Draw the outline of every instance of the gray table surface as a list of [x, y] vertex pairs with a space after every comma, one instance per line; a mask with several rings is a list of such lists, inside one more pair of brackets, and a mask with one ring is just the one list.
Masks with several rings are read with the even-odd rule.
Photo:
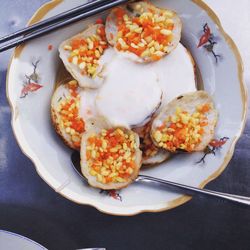
[[[91, 207], [77, 205], [67, 200], [56, 193], [36, 174], [34, 166], [21, 152], [13, 135], [10, 123], [11, 116], [5, 93], [5, 84], [7, 65], [10, 58], [10, 51], [0, 55], [0, 161], [0, 229], [8, 230], [28, 237], [51, 249], [71, 249], [100, 246], [109, 249], [146, 249], [250, 249], [250, 209], [221, 201], [196, 197], [186, 204], [167, 212], [152, 214], [142, 214], [135, 217], [114, 217], [102, 214]], [[220, 177], [208, 185], [207, 188], [220, 191], [250, 196], [250, 123], [248, 122], [244, 133], [237, 145], [234, 156], [228, 167]], [[32, 14], [46, 0], [0, 0], [1, 5], [0, 12], [0, 36], [23, 27]]]

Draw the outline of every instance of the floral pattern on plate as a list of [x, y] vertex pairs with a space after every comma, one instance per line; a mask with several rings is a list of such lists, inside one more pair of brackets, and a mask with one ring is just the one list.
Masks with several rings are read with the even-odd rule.
[[[157, 189], [136, 183], [122, 190], [122, 203], [110, 198], [111, 195], [103, 195], [83, 182], [79, 176], [71, 169], [70, 152], [52, 132], [52, 127], [49, 120], [49, 106], [55, 83], [57, 71], [60, 66], [57, 48], [62, 41], [76, 34], [95, 21], [97, 17], [93, 17], [65, 28], [59, 31], [28, 43], [21, 47], [17, 48], [10, 66], [7, 79], [7, 94], [12, 109], [13, 129], [18, 142], [24, 153], [33, 161], [38, 173], [49, 186], [66, 198], [76, 203], [90, 205], [105, 213], [116, 215], [133, 215], [143, 212], [155, 212], [164, 211], [178, 206], [188, 201], [190, 197], [168, 191], [164, 189]], [[243, 73], [241, 59], [237, 48], [230, 37], [226, 34], [213, 11], [200, 0], [154, 0], [155, 4], [161, 7], [165, 7], [175, 10], [180, 16], [183, 22], [182, 43], [188, 48], [195, 60], [202, 78], [204, 88], [213, 98], [220, 115], [216, 135], [226, 135], [229, 139], [214, 142], [210, 145], [211, 152], [224, 144], [215, 158], [210, 153], [205, 156], [205, 163], [201, 163], [203, 167], [194, 167], [196, 162], [202, 157], [203, 153], [197, 153], [190, 155], [180, 155], [157, 167], [149, 169], [142, 169], [143, 174], [202, 188], [212, 180], [219, 176], [226, 167], [233, 154], [235, 145], [243, 130], [246, 121], [247, 101], [246, 88], [243, 81]], [[36, 13], [32, 20], [38, 21], [41, 16], [45, 19], [85, 3], [81, 0], [51, 1]], [[33, 79], [25, 81], [25, 86], [20, 85], [20, 78], [26, 72], [32, 72], [30, 62], [42, 55], [42, 59], [39, 64], [39, 74], [46, 83], [46, 88], [39, 80]], [[48, 52], [48, 41], [53, 41], [53, 49]], [[22, 97], [29, 96], [26, 101], [20, 101], [20, 92]], [[222, 55], [226, 57], [223, 63], [214, 63], [222, 59]], [[105, 18], [105, 14], [101, 14], [99, 18]], [[203, 49], [210, 53], [201, 53]], [[200, 49], [196, 48], [200, 42]], [[196, 36], [201, 32], [201, 37]], [[202, 28], [202, 24], [207, 24]], [[37, 92], [37, 96], [32, 94]]]

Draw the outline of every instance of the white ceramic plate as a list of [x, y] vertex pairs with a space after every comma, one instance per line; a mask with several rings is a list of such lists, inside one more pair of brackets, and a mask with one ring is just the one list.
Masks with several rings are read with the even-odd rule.
[[[57, 47], [65, 39], [81, 31], [88, 25], [95, 21], [99, 17], [94, 17], [28, 43], [16, 49], [10, 65], [7, 80], [7, 93], [12, 109], [12, 125], [18, 142], [24, 153], [33, 161], [38, 173], [56, 192], [77, 203], [91, 205], [103, 212], [116, 215], [132, 215], [147, 211], [154, 212], [163, 211], [185, 203], [190, 197], [171, 192], [164, 189], [155, 188], [144, 185], [134, 184], [120, 192], [119, 196], [113, 193], [108, 195], [86, 185], [76, 173], [72, 170], [70, 158], [71, 151], [59, 140], [52, 128], [50, 121], [50, 99], [53, 92], [60, 61], [58, 56]], [[245, 125], [247, 101], [246, 89], [242, 79], [242, 62], [238, 51], [233, 42], [223, 30], [217, 17], [204, 3], [198, 0], [154, 0], [156, 5], [173, 9], [179, 14], [183, 22], [182, 42], [191, 52], [198, 66], [203, 81], [204, 89], [212, 95], [220, 115], [216, 133], [217, 138], [226, 137], [230, 138], [223, 147], [216, 151], [216, 155], [208, 155], [204, 164], [195, 164], [204, 154], [181, 155], [155, 168], [143, 170], [143, 174], [149, 175], [197, 187], [202, 187], [215, 178], [224, 170], [232, 156], [236, 142], [239, 138]], [[32, 18], [31, 23], [54, 15], [84, 3], [84, 0], [69, 1], [71, 0], [59, 1], [54, 0], [43, 6]], [[31, 65], [40, 59], [37, 69], [39, 77], [35, 84], [29, 84], [24, 75], [31, 75], [34, 67]], [[207, 40], [208, 28], [214, 35]], [[201, 37], [204, 43], [201, 47], [197, 48]], [[122, 197], [122, 201], [118, 198]]]
[[46, 250], [46, 248], [37, 243], [30, 239], [25, 237], [11, 232], [0, 230], [0, 243], [1, 249], [16, 250], [16, 249], [21, 250]]

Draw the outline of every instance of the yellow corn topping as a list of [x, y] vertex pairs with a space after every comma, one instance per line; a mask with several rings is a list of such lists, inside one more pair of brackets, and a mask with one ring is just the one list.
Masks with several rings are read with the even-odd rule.
[[188, 152], [192, 152], [198, 144], [200, 144], [202, 140], [202, 136], [204, 135], [204, 129], [208, 124], [208, 120], [205, 114], [211, 109], [210, 104], [206, 104], [197, 107], [195, 112], [191, 114], [185, 111], [178, 107], [177, 107], [174, 115], [167, 118], [160, 127], [157, 128], [153, 135], [153, 139], [157, 142], [158, 146], [172, 152], [174, 152], [179, 149], [184, 150]]
[[104, 26], [102, 26], [97, 29], [97, 34], [92, 35], [86, 38], [77, 38], [73, 39], [69, 45], [64, 45], [64, 50], [69, 51], [70, 55], [67, 60], [80, 68], [82, 75], [86, 75], [94, 79], [97, 75], [97, 69], [99, 65], [99, 60], [108, 46], [106, 38], [105, 30]]
[[136, 138], [132, 132], [123, 130], [119, 128], [115, 129], [103, 130], [100, 134], [94, 134], [88, 138], [87, 143], [86, 158], [89, 169], [89, 173], [93, 176], [95, 176], [98, 182], [105, 184], [112, 183], [123, 183], [128, 181], [128, 180], [133, 174], [136, 168], [136, 149], [138, 146], [136, 142]]
[[73, 142], [74, 147], [80, 149], [80, 144], [82, 135], [85, 129], [85, 125], [83, 119], [79, 116], [80, 96], [77, 91], [78, 86], [77, 81], [73, 80], [66, 85], [69, 89], [70, 95], [65, 98], [65, 100], [61, 100], [58, 106], [57, 111], [59, 114], [59, 123], [60, 129], [65, 131], [71, 138], [72, 144]]
[[[147, 12], [143, 12], [139, 16], [133, 17], [127, 15], [124, 9], [120, 8], [116, 8], [114, 12], [117, 18], [118, 33], [116, 38], [117, 42], [116, 48], [120, 51], [128, 51], [133, 53], [142, 58], [150, 58], [154, 61], [159, 60], [162, 56], [168, 52], [169, 46], [173, 40], [174, 21], [173, 20], [173, 12], [169, 11], [157, 11], [153, 8]], [[140, 11], [141, 6], [139, 3], [135, 8]]]

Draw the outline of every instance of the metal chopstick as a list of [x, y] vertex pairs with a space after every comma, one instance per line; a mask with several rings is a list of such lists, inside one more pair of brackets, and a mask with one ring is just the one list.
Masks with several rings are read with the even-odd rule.
[[114, 1], [106, 3], [107, 4], [100, 4], [95, 8], [89, 10], [83, 13], [73, 17], [66, 20], [47, 27], [33, 33], [27, 35], [22, 38], [16, 40], [0, 47], [0, 52], [2, 52], [17, 46], [23, 43], [42, 36], [52, 32], [61, 28], [79, 21], [87, 18], [91, 16], [95, 15], [112, 8], [125, 3], [129, 1], [127, 0], [114, 0]]
[[57, 15], [35, 24], [22, 29], [10, 34], [0, 38], [0, 43], [3, 43], [9, 41], [18, 37], [38, 30], [62, 21], [77, 15], [92, 8], [95, 8], [98, 4], [108, 2], [112, 2], [109, 0], [95, 0], [95, 1], [82, 5], [81, 5], [70, 10]]

